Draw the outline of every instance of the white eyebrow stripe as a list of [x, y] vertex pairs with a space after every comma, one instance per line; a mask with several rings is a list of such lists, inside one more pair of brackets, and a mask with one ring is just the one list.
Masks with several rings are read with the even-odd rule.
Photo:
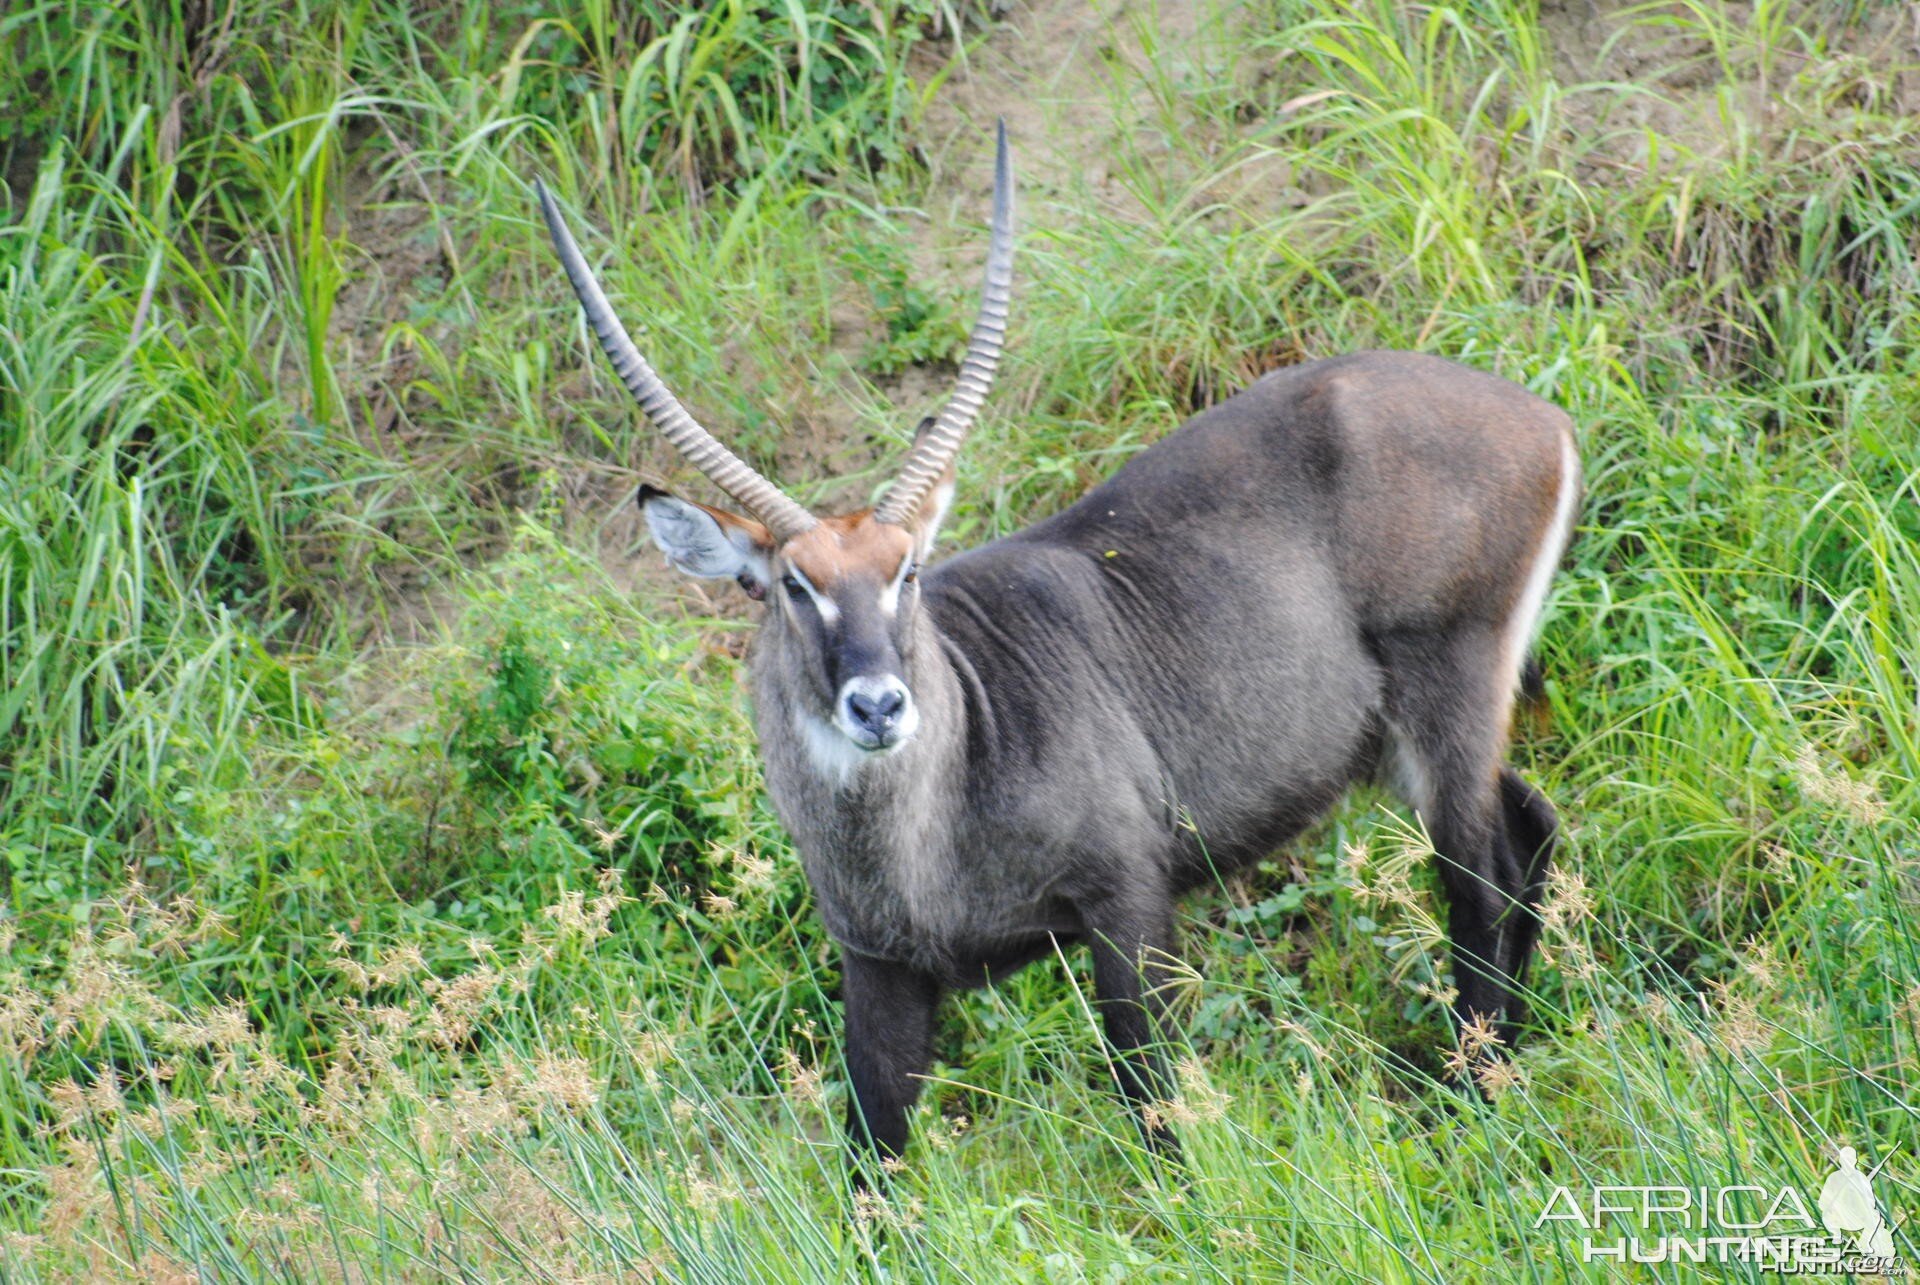
[[810, 580], [798, 566], [790, 563], [787, 571], [800, 583], [810, 596], [825, 623], [831, 625], [839, 621], [840, 611], [836, 604], [814, 586]]
[[910, 551], [905, 556], [891, 583], [884, 588], [880, 596], [879, 603], [882, 612], [888, 616], [896, 615], [907, 572], [914, 564], [914, 554]]

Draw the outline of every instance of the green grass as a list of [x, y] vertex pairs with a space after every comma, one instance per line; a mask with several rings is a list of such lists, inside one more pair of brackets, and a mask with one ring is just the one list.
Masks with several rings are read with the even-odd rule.
[[[1103, 66], [1110, 119], [1081, 120], [1106, 179], [1026, 167], [1019, 296], [1008, 368], [962, 465], [956, 543], [978, 542], [1055, 509], [1190, 413], [1279, 363], [1367, 346], [1423, 347], [1512, 377], [1566, 406], [1578, 423], [1590, 494], [1540, 642], [1549, 696], [1514, 757], [1560, 806], [1568, 836], [1516, 1081], [1483, 1110], [1446, 1091], [1445, 954], [1423, 841], [1382, 799], [1364, 795], [1252, 877], [1187, 904], [1183, 945], [1195, 975], [1180, 1059], [1191, 1186], [1158, 1184], [1107, 1084], [1083, 960], [1036, 968], [950, 1006], [915, 1150], [889, 1205], [855, 1204], [839, 1180], [836, 973], [792, 854], [760, 795], [733, 619], [705, 619], [648, 577], [630, 584], [632, 469], [678, 474], [594, 356], [532, 212], [530, 178], [548, 177], [658, 366], [708, 421], [812, 503], [867, 495], [931, 399], [972, 307], [972, 269], [917, 273], [983, 234], [950, 169], [988, 135], [941, 133], [943, 94], [1050, 13], [931, 1], [678, 5], [234, 4], [14, 5], [0, 22], [0, 848], [9, 872], [0, 964], [0, 1267], [20, 1279], [1354, 1280], [1584, 1280], [1577, 1227], [1537, 1219], [1555, 1185], [1788, 1183], [1812, 1195], [1842, 1143], [1889, 1163], [1880, 1192], [1909, 1222], [1920, 1213], [1920, 400], [1920, 127], [1899, 112], [1897, 58], [1868, 39], [1881, 7], [1652, 5], [1610, 13], [1617, 40], [1592, 71], [1530, 4], [1261, 0], [1181, 43], [1155, 11], [1121, 17]], [[1672, 1266], [1613, 1270], [1618, 1279], [1694, 1280]]]

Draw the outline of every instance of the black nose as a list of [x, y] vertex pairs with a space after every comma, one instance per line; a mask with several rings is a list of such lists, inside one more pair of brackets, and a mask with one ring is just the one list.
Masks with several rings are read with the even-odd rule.
[[867, 731], [880, 735], [892, 728], [905, 704], [905, 691], [898, 687], [891, 687], [878, 693], [852, 692], [847, 697], [848, 710], [854, 722]]

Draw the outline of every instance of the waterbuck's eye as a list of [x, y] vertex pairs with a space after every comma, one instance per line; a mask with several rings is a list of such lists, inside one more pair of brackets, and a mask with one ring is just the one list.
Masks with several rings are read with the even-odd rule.
[[789, 574], [782, 577], [782, 585], [790, 596], [796, 600], [801, 600], [805, 595], [805, 590], [797, 578]]
[[903, 584], [910, 585], [916, 583], [919, 569], [917, 562], [910, 565], [906, 571], [903, 580]]

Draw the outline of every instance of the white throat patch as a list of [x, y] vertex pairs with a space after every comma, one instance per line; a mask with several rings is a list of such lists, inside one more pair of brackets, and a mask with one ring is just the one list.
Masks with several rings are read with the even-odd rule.
[[833, 724], [814, 715], [796, 710], [794, 720], [809, 762], [822, 778], [837, 788], [844, 788], [873, 755], [858, 748]]

